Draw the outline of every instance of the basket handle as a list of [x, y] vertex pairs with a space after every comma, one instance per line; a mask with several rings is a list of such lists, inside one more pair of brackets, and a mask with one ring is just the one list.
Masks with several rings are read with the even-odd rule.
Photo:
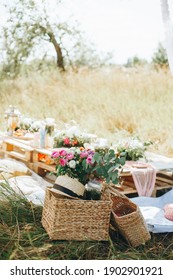
[[111, 194], [115, 196], [123, 197], [124, 198], [128, 198], [123, 194], [121, 193], [117, 190], [109, 185], [109, 189]]

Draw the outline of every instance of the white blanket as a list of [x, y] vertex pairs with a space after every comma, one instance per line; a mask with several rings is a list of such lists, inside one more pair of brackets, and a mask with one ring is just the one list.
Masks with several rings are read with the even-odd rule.
[[159, 197], [142, 197], [144, 196], [132, 198], [131, 200], [139, 206], [142, 213], [147, 224], [148, 229], [150, 232], [157, 233], [173, 232], [173, 222], [169, 220], [164, 217], [164, 212], [163, 208], [166, 204], [171, 203], [173, 203], [173, 189]]
[[16, 192], [17, 193], [25, 196], [28, 200], [37, 205], [43, 205], [44, 203], [45, 191], [45, 187], [51, 184], [41, 178], [37, 178], [34, 174], [31, 176], [19, 176], [11, 178], [8, 181], [10, 185]]
[[[16, 193], [20, 194], [33, 203], [37, 205], [44, 205], [45, 192], [45, 188], [48, 186], [52, 185], [40, 177], [36, 174], [32, 174], [31, 176], [18, 176], [8, 179], [8, 182], [10, 186]], [[0, 182], [5, 182], [2, 180], [0, 180]]]
[[[48, 182], [31, 170], [27, 168], [25, 164], [17, 161], [13, 159], [0, 159], [0, 174], [6, 175], [0, 177], [0, 182], [5, 182], [4, 178], [5, 178], [16, 193], [23, 195], [30, 201], [37, 205], [44, 205], [45, 190], [47, 186], [51, 186], [52, 184]], [[18, 177], [17, 174], [21, 174]]]

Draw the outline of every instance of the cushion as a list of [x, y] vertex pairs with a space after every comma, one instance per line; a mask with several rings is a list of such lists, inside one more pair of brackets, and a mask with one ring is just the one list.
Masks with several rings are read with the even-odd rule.
[[0, 180], [6, 178], [4, 179], [9, 179], [9, 178], [17, 176], [29, 175], [33, 174], [31, 172], [25, 164], [16, 160], [12, 159], [0, 159]]

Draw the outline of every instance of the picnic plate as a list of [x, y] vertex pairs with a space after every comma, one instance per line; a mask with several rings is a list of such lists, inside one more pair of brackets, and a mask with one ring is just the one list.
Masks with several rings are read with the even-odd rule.
[[134, 168], [141, 168], [141, 169], [149, 167], [145, 164], [143, 163], [136, 163], [131, 166]]

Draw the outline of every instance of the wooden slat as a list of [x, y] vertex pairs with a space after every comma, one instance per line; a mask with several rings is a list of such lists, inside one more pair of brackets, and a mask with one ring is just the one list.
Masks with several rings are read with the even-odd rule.
[[14, 146], [19, 147], [22, 149], [26, 150], [27, 151], [32, 151], [35, 149], [31, 147], [32, 146], [26, 145], [27, 144], [20, 142], [22, 141], [18, 141], [11, 139], [5, 139], [3, 143], [9, 144]]
[[11, 157], [22, 160], [23, 161], [28, 161], [25, 157], [25, 155], [18, 153], [14, 151], [9, 151], [11, 152], [5, 152], [5, 154]]
[[48, 165], [44, 163], [40, 162], [36, 163], [35, 162], [35, 166], [37, 166], [37, 167], [42, 169], [46, 171], [45, 172], [47, 171], [51, 172], [55, 172], [55, 165]]
[[171, 184], [169, 185], [173, 184], [173, 180], [172, 179], [168, 179], [159, 177], [158, 179], [157, 177], [157, 181], [159, 181], [164, 183]]

